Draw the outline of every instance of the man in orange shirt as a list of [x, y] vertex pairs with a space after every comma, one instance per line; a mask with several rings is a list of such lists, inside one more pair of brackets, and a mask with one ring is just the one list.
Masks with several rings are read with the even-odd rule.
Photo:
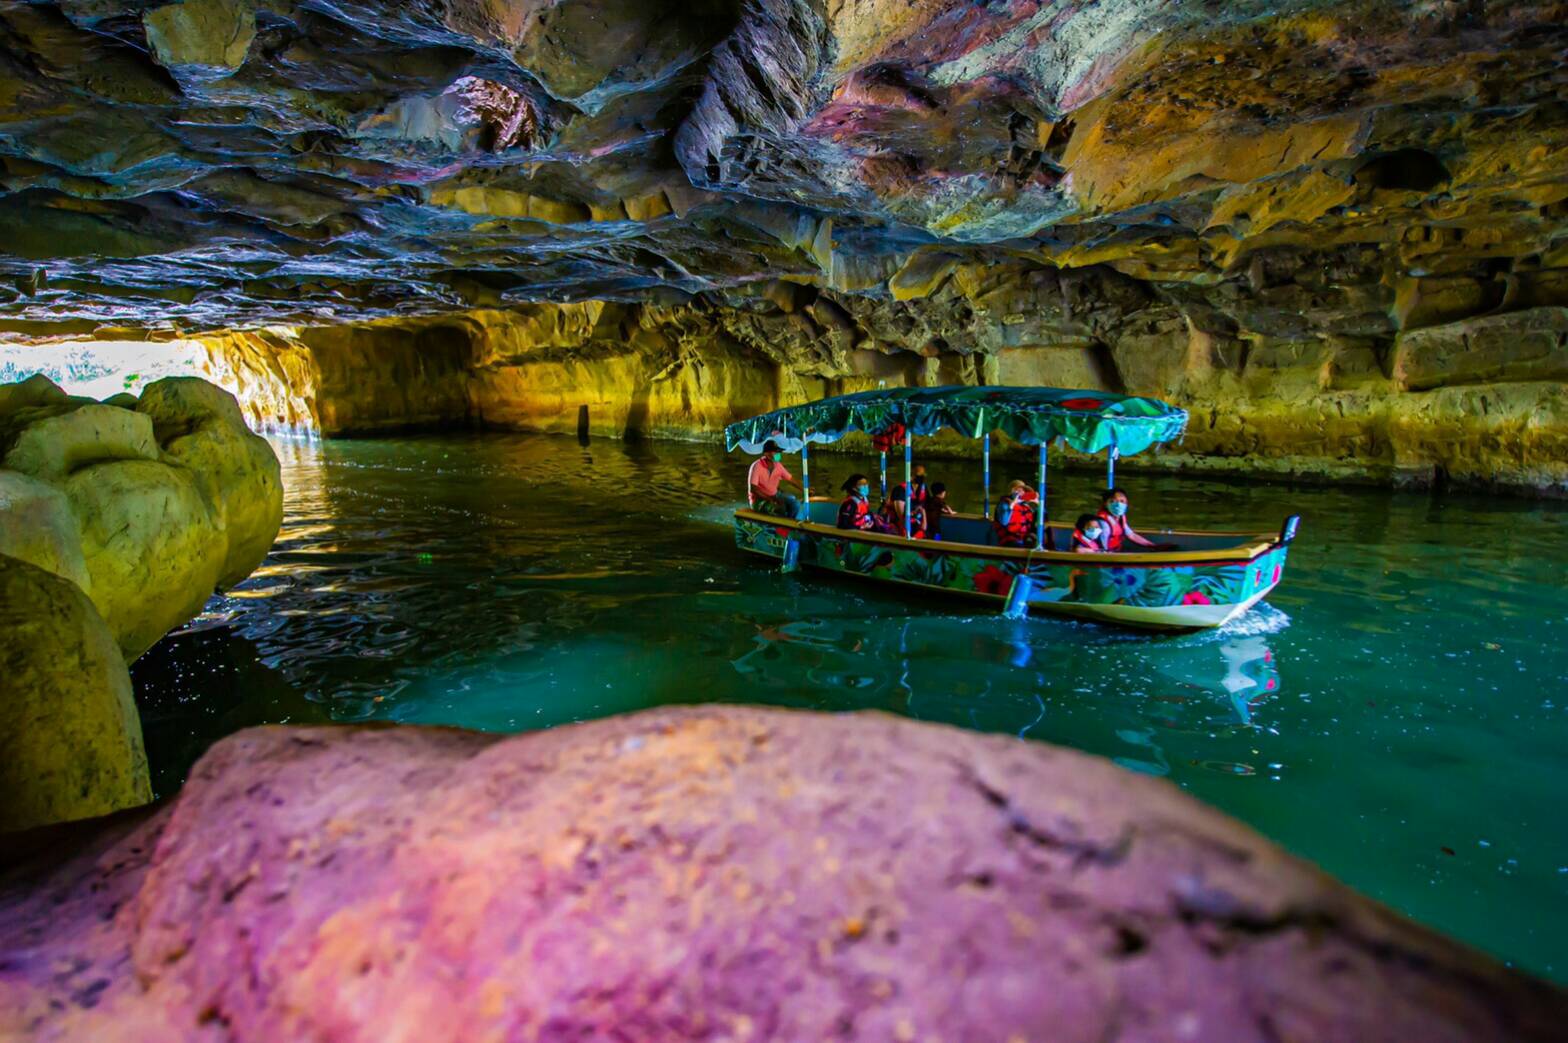
[[785, 484], [801, 489], [800, 485], [781, 462], [783, 454], [776, 442], [770, 440], [765, 443], [763, 456], [753, 463], [748, 474], [748, 502], [753, 509], [794, 519], [802, 519], [804, 512], [803, 505], [795, 496], [779, 493], [780, 485]]

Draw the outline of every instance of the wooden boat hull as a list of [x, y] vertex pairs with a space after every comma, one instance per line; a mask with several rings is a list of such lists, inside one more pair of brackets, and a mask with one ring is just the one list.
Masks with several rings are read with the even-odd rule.
[[788, 542], [798, 543], [798, 565], [956, 597], [1005, 603], [1016, 576], [1027, 575], [1032, 583], [1029, 610], [1139, 628], [1192, 630], [1218, 626], [1248, 610], [1277, 586], [1283, 574], [1288, 547], [1270, 536], [1242, 534], [1161, 534], [1160, 539], [1188, 537], [1192, 543], [1230, 541], [1234, 545], [1154, 553], [1088, 555], [922, 540], [840, 530], [824, 524], [793, 521], [742, 509], [735, 514], [735, 540], [741, 549], [783, 560]]

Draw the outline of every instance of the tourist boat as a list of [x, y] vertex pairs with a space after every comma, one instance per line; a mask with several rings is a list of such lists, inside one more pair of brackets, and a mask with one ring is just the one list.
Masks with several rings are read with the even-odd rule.
[[[861, 577], [906, 589], [914, 588], [991, 601], [1015, 617], [1032, 610], [1114, 624], [1161, 629], [1196, 629], [1218, 626], [1248, 610], [1279, 584], [1298, 519], [1291, 515], [1278, 532], [1232, 532], [1138, 529], [1143, 535], [1176, 549], [1131, 553], [1073, 554], [1070, 526], [1048, 521], [1047, 448], [1053, 442], [1090, 454], [1107, 453], [1107, 487], [1114, 486], [1116, 460], [1182, 436], [1188, 414], [1156, 399], [1046, 387], [959, 387], [875, 389], [781, 409], [727, 426], [726, 449], [759, 454], [768, 440], [801, 457], [807, 519], [796, 521], [745, 507], [734, 512], [735, 539], [739, 548], [779, 559], [787, 570], [805, 567]], [[944, 428], [982, 441], [983, 513], [945, 517], [940, 541], [913, 538], [899, 536], [836, 528], [838, 500], [810, 495], [809, 445], [831, 443], [858, 431], [903, 449], [905, 488], [910, 486], [913, 437], [931, 435]], [[997, 546], [990, 520], [990, 439], [997, 430], [1019, 443], [1038, 446], [1038, 491], [1042, 503], [1034, 547]], [[882, 495], [887, 493], [887, 451], [882, 449]]]

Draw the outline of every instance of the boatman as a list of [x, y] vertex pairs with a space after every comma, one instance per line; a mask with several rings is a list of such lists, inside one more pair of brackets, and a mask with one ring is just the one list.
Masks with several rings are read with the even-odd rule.
[[751, 465], [748, 475], [748, 501], [753, 510], [793, 519], [804, 520], [804, 504], [794, 496], [779, 492], [781, 484], [804, 490], [782, 463], [783, 452], [774, 440], [768, 440], [763, 446], [763, 455]]

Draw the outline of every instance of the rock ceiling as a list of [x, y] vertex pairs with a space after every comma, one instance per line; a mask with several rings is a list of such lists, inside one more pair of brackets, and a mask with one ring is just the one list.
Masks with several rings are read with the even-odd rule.
[[1086, 269], [1198, 315], [1287, 280], [1290, 310], [1398, 314], [1436, 280], [1474, 312], [1568, 297], [1568, 2], [1196, 0], [195, 0], [179, 3], [0, 0], [0, 322], [13, 332], [341, 321], [581, 298], [685, 300], [694, 293], [764, 307], [782, 281], [890, 302], [933, 295], [955, 270], [1001, 261], [1024, 270]]

